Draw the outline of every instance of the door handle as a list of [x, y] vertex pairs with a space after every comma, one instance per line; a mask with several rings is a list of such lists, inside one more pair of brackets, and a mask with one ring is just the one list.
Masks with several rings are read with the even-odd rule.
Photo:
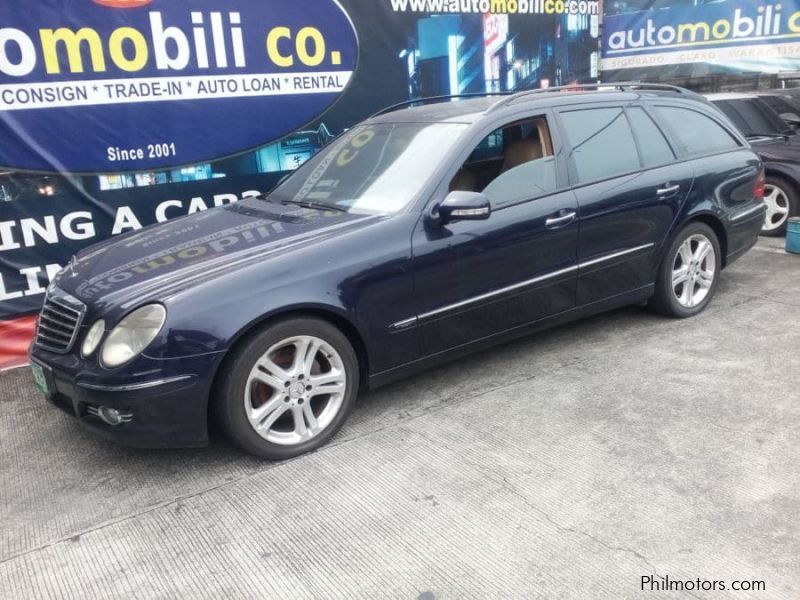
[[680, 184], [674, 184], [676, 185], [668, 186], [664, 187], [657, 190], [657, 195], [660, 197], [665, 197], [673, 195], [677, 193], [680, 189]]
[[545, 224], [548, 229], [556, 228], [564, 226], [573, 222], [577, 217], [577, 212], [565, 209], [556, 214], [558, 216], [553, 216], [547, 219]]

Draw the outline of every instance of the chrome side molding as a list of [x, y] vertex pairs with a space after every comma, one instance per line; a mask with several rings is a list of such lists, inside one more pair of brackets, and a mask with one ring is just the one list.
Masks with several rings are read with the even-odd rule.
[[515, 284], [489, 292], [421, 314], [415, 317], [405, 319], [392, 324], [389, 329], [395, 331], [406, 329], [417, 325], [421, 321], [486, 300], [520, 289], [531, 286], [577, 271], [625, 256], [653, 248], [656, 244], [648, 243], [636, 247], [614, 252], [573, 266], [561, 269]]

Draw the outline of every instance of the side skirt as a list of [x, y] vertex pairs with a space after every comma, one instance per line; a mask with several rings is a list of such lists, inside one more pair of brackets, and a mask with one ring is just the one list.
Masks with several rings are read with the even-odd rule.
[[371, 375], [368, 382], [369, 389], [374, 389], [472, 353], [563, 324], [626, 306], [645, 303], [654, 293], [655, 285], [651, 284], [644, 287], [554, 315], [452, 348], [445, 351], [423, 357], [395, 368]]

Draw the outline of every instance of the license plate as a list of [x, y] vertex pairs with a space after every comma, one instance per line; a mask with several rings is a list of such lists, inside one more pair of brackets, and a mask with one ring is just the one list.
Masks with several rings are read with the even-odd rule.
[[42, 394], [49, 395], [49, 391], [47, 379], [43, 367], [35, 363], [31, 364], [34, 382], [36, 386]]

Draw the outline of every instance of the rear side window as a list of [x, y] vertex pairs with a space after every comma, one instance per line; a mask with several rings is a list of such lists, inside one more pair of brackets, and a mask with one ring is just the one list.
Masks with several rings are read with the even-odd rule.
[[640, 107], [633, 107], [627, 110], [631, 125], [638, 141], [643, 164], [646, 167], [653, 167], [668, 164], [674, 161], [675, 156], [668, 142], [659, 128], [647, 113]]
[[711, 154], [735, 149], [740, 146], [737, 140], [722, 126], [713, 119], [706, 115], [694, 110], [679, 107], [665, 106], [658, 106], [656, 109], [658, 113], [670, 126], [686, 154], [694, 156]]
[[565, 134], [572, 148], [572, 155], [579, 183], [585, 183], [611, 177], [636, 170], [641, 166], [635, 142], [628, 121], [622, 108], [608, 108], [587, 109], [561, 113]]

